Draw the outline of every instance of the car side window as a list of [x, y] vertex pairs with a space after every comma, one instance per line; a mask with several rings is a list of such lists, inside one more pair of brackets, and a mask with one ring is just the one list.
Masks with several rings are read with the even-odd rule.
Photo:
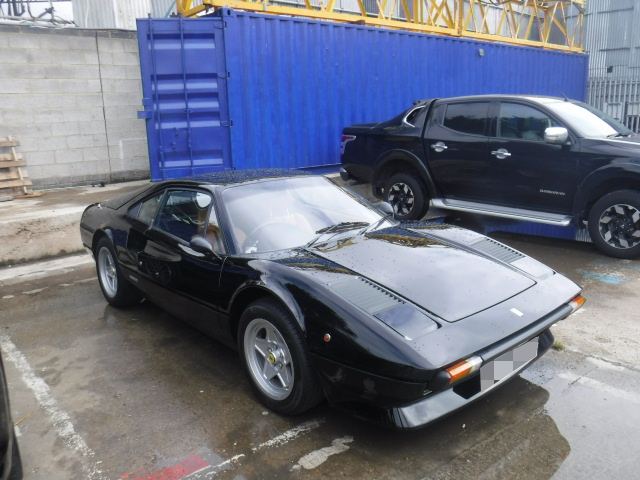
[[488, 102], [466, 102], [462, 103], [452, 103], [447, 105], [443, 121], [443, 126], [455, 131], [468, 134], [481, 135], [485, 135], [485, 130], [488, 114]]
[[557, 122], [541, 111], [535, 108], [522, 104], [505, 102], [500, 104], [500, 110], [497, 135], [502, 138], [517, 139], [533, 141], [544, 141], [544, 133], [547, 127], [560, 126]]
[[195, 235], [205, 235], [209, 211], [212, 199], [210, 194], [193, 190], [171, 190], [168, 191], [155, 223], [155, 227], [187, 242], [189, 242]]
[[161, 192], [133, 206], [128, 212], [129, 216], [136, 218], [143, 223], [149, 226], [152, 224], [157, 212], [164, 192]]

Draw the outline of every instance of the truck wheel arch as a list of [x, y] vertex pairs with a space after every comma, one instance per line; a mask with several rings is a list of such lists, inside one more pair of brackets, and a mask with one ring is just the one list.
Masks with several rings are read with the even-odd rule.
[[436, 192], [435, 184], [428, 170], [419, 158], [410, 152], [401, 150], [395, 150], [386, 153], [381, 156], [376, 163], [377, 165], [374, 171], [371, 182], [374, 194], [378, 193], [381, 186], [385, 179], [398, 172], [415, 172], [423, 183], [430, 196], [434, 196]]
[[627, 189], [640, 191], [640, 172], [616, 169], [616, 172], [602, 171], [597, 171], [593, 173], [582, 182], [578, 189], [574, 202], [574, 214], [579, 219], [586, 219], [591, 208], [597, 200], [609, 193], [620, 190], [627, 190]]

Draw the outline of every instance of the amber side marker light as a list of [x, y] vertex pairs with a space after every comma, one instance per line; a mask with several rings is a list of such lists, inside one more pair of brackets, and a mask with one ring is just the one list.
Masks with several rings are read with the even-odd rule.
[[449, 384], [454, 383], [468, 376], [478, 370], [482, 364], [482, 360], [479, 356], [475, 356], [461, 361], [453, 365], [445, 370], [449, 375]]
[[572, 299], [569, 303], [569, 304], [572, 309], [572, 313], [574, 313], [578, 310], [585, 304], [586, 300], [586, 298], [581, 295], [578, 295]]

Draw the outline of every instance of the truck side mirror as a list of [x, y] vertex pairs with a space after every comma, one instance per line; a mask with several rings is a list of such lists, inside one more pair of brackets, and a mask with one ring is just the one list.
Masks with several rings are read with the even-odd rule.
[[544, 132], [544, 139], [546, 143], [557, 145], [563, 145], [567, 143], [568, 137], [568, 130], [563, 127], [547, 127]]

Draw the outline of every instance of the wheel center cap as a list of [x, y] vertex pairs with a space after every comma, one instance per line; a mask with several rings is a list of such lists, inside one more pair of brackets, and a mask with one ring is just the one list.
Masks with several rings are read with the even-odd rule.
[[274, 353], [272, 352], [270, 352], [267, 357], [267, 361], [272, 365], [276, 363], [276, 357]]

